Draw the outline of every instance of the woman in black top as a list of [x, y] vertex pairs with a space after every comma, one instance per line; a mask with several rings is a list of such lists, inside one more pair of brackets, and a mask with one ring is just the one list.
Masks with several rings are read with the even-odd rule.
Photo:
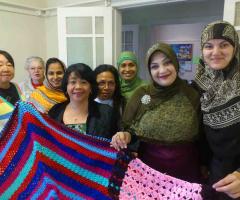
[[103, 137], [110, 139], [118, 130], [118, 126], [117, 124], [118, 120], [118, 116], [113, 113], [113, 109], [109, 105], [100, 104], [94, 101], [98, 93], [96, 81], [94, 73], [90, 67], [85, 64], [81, 63], [70, 65], [67, 69], [62, 82], [62, 88], [68, 100], [65, 102], [57, 104], [50, 109], [49, 113], [48, 113], [50, 117], [64, 124], [69, 127], [74, 129], [80, 132], [80, 133]]
[[210, 182], [219, 194], [219, 199], [225, 199], [240, 198], [240, 110], [240, 80], [239, 43], [238, 34], [232, 25], [227, 22], [222, 21], [218, 21], [207, 25], [202, 33], [201, 40], [202, 57], [198, 66], [195, 81], [201, 92], [201, 108], [203, 115], [203, 124], [206, 135], [212, 154], [210, 173]]

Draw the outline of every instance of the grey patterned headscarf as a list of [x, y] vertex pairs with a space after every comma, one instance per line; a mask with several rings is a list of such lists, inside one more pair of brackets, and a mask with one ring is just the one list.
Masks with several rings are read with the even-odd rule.
[[203, 47], [206, 42], [212, 39], [223, 39], [229, 42], [234, 48], [234, 53], [233, 57], [231, 61], [225, 69], [219, 70], [214, 70], [209, 67], [204, 61], [203, 56], [200, 60], [200, 64], [198, 66], [195, 78], [195, 80], [198, 85], [203, 91], [201, 99], [201, 108], [204, 114], [203, 116], [204, 124], [211, 126], [213, 128], [222, 128], [238, 122], [240, 122], [240, 109], [237, 107], [240, 106], [240, 89], [239, 56], [239, 40], [238, 35], [236, 31], [233, 26], [229, 23], [224, 21], [219, 21], [208, 24], [202, 32], [201, 41], [201, 48], [203, 51]]

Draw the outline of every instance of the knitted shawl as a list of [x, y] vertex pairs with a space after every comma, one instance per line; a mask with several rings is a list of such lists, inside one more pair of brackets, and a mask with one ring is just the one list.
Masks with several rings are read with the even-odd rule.
[[123, 117], [123, 125], [126, 130], [132, 133], [136, 133], [142, 140], [152, 142], [163, 142], [167, 144], [173, 143], [190, 142], [194, 141], [198, 136], [199, 116], [198, 112], [199, 104], [199, 97], [196, 91], [179, 78], [175, 83], [178, 86], [170, 88], [165, 92], [158, 89], [152, 84], [146, 85], [138, 88], [126, 106]]
[[44, 113], [48, 113], [48, 112], [55, 104], [63, 102], [67, 100], [67, 99], [63, 92], [59, 90], [53, 89], [49, 87], [46, 86], [46, 84], [44, 84], [33, 91], [29, 99], [29, 101], [33, 103], [37, 108], [40, 111]]
[[118, 152], [109, 146], [109, 142], [105, 139], [80, 134], [57, 123], [49, 118], [44, 114], [39, 113], [33, 106], [25, 102], [19, 102], [10, 119], [1, 133], [0, 148], [0, 199], [99, 199], [103, 200], [114, 199], [168, 199], [172, 200], [177, 199], [195, 200], [208, 199], [214, 199], [211, 195], [211, 191], [205, 186], [198, 184], [186, 182], [169, 176], [156, 171], [150, 168], [139, 160], [132, 157], [130, 153], [126, 150]]

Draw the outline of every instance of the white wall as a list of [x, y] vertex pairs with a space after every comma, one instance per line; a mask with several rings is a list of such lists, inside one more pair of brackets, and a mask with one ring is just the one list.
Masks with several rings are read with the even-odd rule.
[[40, 17], [20, 14], [3, 11], [0, 11], [0, 22], [1, 26], [0, 31], [0, 39], [1, 49], [8, 51], [13, 57], [15, 62], [15, 75], [14, 82], [22, 81], [26, 77], [26, 73], [24, 69], [25, 59], [30, 56], [35, 55], [45, 58], [46, 54], [46, 45], [45, 32], [44, 19]]
[[[83, 6], [94, 5], [99, 6], [104, 5], [104, 1], [100, 1], [94, 4], [94, 0], [59, 0], [0, 0], [0, 6], [4, 6], [5, 10], [0, 9], [0, 22], [1, 26], [0, 33], [0, 39], [1, 49], [8, 51], [13, 57], [16, 65], [15, 72], [15, 77], [13, 81], [18, 82], [22, 81], [27, 77], [27, 73], [24, 69], [25, 59], [28, 57], [33, 55], [42, 57], [45, 60], [51, 57], [58, 57], [57, 15], [53, 13], [57, 10], [51, 10], [54, 16], [35, 16], [38, 9], [42, 9], [55, 8], [61, 6], [67, 6], [75, 4], [79, 4], [80, 6], [84, 2]], [[28, 8], [33, 8], [31, 9], [28, 12]]]
[[57, 24], [57, 16], [49, 16], [51, 17], [46, 17], [44, 21], [45, 21], [45, 27], [46, 31], [45, 33], [46, 39], [46, 58], [54, 57], [58, 57], [58, 41]]

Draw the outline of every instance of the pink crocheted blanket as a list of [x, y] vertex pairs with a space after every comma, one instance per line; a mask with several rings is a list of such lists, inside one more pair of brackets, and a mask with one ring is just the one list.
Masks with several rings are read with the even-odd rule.
[[211, 193], [211, 189], [199, 184], [187, 182], [167, 175], [159, 172], [151, 168], [138, 159], [133, 159], [129, 164], [124, 178], [120, 192], [119, 199], [125, 200], [140, 199], [171, 200], [193, 200], [214, 199]]

